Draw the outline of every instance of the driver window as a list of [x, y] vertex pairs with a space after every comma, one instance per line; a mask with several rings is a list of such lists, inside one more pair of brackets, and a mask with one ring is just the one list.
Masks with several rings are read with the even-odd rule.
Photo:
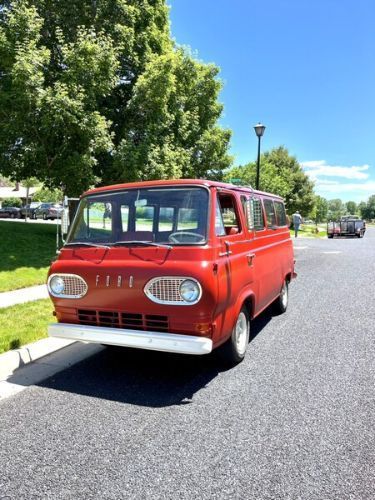
[[218, 205], [220, 209], [221, 213], [221, 217], [224, 225], [224, 230], [223, 235], [233, 235], [239, 233], [241, 229], [240, 222], [237, 214], [236, 205], [236, 200], [232, 195], [219, 193], [218, 198]]

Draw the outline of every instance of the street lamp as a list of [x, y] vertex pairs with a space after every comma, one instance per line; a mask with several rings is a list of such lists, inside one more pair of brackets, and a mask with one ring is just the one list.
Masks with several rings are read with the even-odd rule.
[[258, 148], [257, 163], [256, 184], [256, 188], [258, 191], [259, 187], [260, 167], [260, 150], [261, 138], [263, 135], [266, 127], [260, 123], [253, 127], [258, 138]]

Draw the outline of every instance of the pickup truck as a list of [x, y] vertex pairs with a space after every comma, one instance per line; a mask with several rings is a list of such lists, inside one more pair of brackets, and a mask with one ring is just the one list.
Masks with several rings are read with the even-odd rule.
[[335, 236], [355, 236], [361, 239], [364, 235], [366, 230], [366, 225], [365, 221], [356, 216], [349, 215], [341, 217], [339, 221], [329, 221], [327, 224], [327, 234], [328, 238], [332, 238]]

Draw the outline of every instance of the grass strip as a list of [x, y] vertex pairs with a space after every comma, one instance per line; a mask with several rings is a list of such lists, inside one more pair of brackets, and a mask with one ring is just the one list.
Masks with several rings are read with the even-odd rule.
[[55, 255], [56, 226], [51, 224], [37, 224], [33, 223], [11, 222], [0, 221], [0, 292], [8, 291], [45, 283], [48, 269], [51, 262]]
[[54, 322], [55, 318], [52, 314], [53, 306], [49, 298], [37, 301], [20, 304], [6, 308], [0, 309], [0, 354], [9, 350], [16, 349], [31, 342], [47, 337], [47, 327], [48, 323]]

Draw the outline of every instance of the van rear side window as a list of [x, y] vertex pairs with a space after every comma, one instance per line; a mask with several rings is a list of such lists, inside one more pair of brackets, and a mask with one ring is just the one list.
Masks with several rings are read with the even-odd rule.
[[278, 226], [285, 226], [287, 225], [286, 218], [285, 208], [283, 203], [278, 201], [274, 201], [274, 205], [276, 214], [277, 222]]
[[252, 201], [253, 208], [254, 228], [256, 231], [263, 230], [264, 228], [264, 222], [262, 206], [260, 200], [261, 199], [255, 198]]
[[274, 205], [272, 200], [266, 199], [263, 200], [264, 204], [265, 212], [266, 213], [267, 225], [270, 227], [274, 227], [277, 225], [276, 221], [276, 217]]

